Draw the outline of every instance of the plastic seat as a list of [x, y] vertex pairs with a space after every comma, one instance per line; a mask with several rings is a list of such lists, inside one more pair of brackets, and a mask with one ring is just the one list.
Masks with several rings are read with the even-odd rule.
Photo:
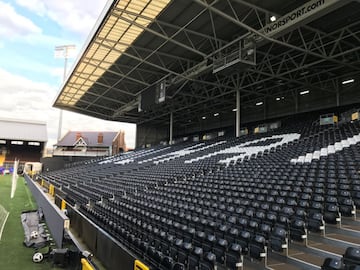
[[354, 203], [351, 198], [343, 197], [339, 199], [339, 210], [342, 216], [346, 216], [349, 217], [354, 215], [356, 210], [355, 209]]
[[203, 252], [202, 248], [198, 247], [196, 247], [192, 250], [194, 251], [188, 256], [188, 261], [187, 268], [190, 269], [198, 269], [199, 265], [199, 261], [203, 258]]
[[215, 245], [216, 241], [217, 240], [215, 235], [210, 234], [208, 235], [207, 235], [206, 239], [202, 245], [202, 247], [204, 251], [204, 252], [208, 252], [212, 251], [213, 246]]
[[267, 239], [269, 238], [271, 231], [271, 226], [269, 224], [263, 223], [262, 224], [261, 223], [259, 227], [259, 231], [258, 233], [262, 235]]
[[196, 231], [195, 233], [194, 240], [194, 244], [198, 246], [201, 246], [205, 239], [206, 239], [206, 235], [205, 232], [201, 231]]
[[266, 240], [264, 236], [260, 235], [255, 235], [254, 239], [253, 239], [249, 245], [249, 253], [250, 257], [255, 259], [258, 260], [262, 260], [265, 256], [266, 258]]
[[224, 237], [228, 242], [230, 244], [236, 241], [234, 240], [237, 239], [239, 234], [239, 230], [237, 228], [233, 227], [229, 230], [229, 233], [224, 236], [226, 237]]
[[230, 269], [238, 269], [238, 268], [243, 266], [243, 262], [241, 246], [239, 244], [233, 243], [228, 250], [225, 255], [226, 267]]
[[307, 234], [305, 221], [304, 221], [300, 219], [296, 219], [292, 221], [290, 225], [290, 238], [295, 241], [301, 242], [305, 239], [307, 238]]
[[161, 266], [164, 269], [173, 269], [175, 263], [172, 257], [166, 256], [165, 256], [162, 261]]
[[238, 220], [238, 224], [242, 229], [246, 229], [248, 225], [249, 219], [246, 217], [240, 217]]
[[325, 222], [332, 224], [335, 224], [341, 220], [339, 209], [337, 205], [333, 204], [330, 204], [326, 206], [324, 213], [324, 218]]
[[331, 258], [326, 258], [323, 263], [321, 267], [322, 270], [341, 270], [343, 269], [343, 265], [341, 261], [342, 260]]
[[348, 269], [353, 266], [360, 265], [360, 248], [350, 247], [348, 247], [343, 255], [342, 259], [347, 269]]
[[205, 255], [204, 259], [200, 261], [199, 265], [201, 270], [213, 270], [215, 268], [216, 262], [216, 255], [214, 253], [210, 252], [209, 252]]
[[242, 254], [246, 255], [248, 253], [250, 240], [251, 240], [251, 233], [248, 231], [244, 231], [246, 230], [242, 231], [241, 232], [238, 240], [238, 244], [241, 246], [242, 252]]
[[228, 247], [228, 243], [227, 240], [223, 239], [219, 239], [216, 244], [215, 244], [213, 248], [213, 252], [216, 256], [217, 262], [221, 263], [219, 264], [224, 264], [225, 260], [225, 252], [226, 252]]
[[287, 243], [288, 243], [287, 238], [287, 231], [282, 227], [277, 226], [277, 227], [274, 228], [272, 234], [270, 235], [269, 244], [271, 249], [278, 252], [282, 252], [283, 250], [288, 248]]
[[184, 264], [177, 262], [173, 265], [173, 266], [172, 270], [185, 270], [186, 269]]

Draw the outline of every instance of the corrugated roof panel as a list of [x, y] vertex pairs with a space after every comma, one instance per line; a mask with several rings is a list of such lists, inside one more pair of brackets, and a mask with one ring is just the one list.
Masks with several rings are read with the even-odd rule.
[[[110, 67], [144, 30], [143, 28], [130, 23], [120, 18], [123, 16], [146, 28], [168, 4], [170, 0], [155, 1], [147, 0], [132, 0], [130, 1], [119, 1], [114, 9], [108, 18], [104, 23], [101, 29], [90, 45], [82, 60], [86, 59], [90, 59], [91, 65], [87, 63], [81, 62], [79, 66], [74, 70], [74, 74], [79, 73], [88, 75], [88, 81], [92, 82], [91, 84], [87, 83], [82, 83], [84, 79], [76, 81], [76, 75], [72, 76], [68, 83], [76, 83], [86, 87], [69, 88], [67, 83], [57, 101], [63, 104], [74, 105], [81, 97], [106, 70]], [[71, 102], [69, 102], [69, 97], [59, 98], [71, 92]], [[132, 15], [128, 13], [134, 13], [148, 18], [142, 18]], [[106, 47], [100, 45], [106, 43]], [[76, 89], [78, 91], [76, 95], [74, 91]], [[116, 44], [120, 41], [122, 45]], [[95, 65], [101, 67], [96, 69]], [[79, 89], [83, 89], [80, 93]], [[129, 46], [124, 46], [125, 43]], [[104, 41], [105, 38], [109, 40]]]

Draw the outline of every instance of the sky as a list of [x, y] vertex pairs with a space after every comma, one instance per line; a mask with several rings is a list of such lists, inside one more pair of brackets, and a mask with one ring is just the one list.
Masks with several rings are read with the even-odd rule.
[[[25, 120], [46, 122], [48, 134], [48, 146], [50, 149], [57, 140], [60, 110], [52, 107], [62, 85], [64, 68], [64, 59], [54, 57], [55, 46], [75, 44], [76, 49], [74, 57], [68, 61], [67, 72], [70, 72], [77, 56], [84, 46], [87, 39], [107, 0], [0, 0], [0, 118], [20, 119]], [[124, 130], [127, 147], [133, 148], [135, 144], [135, 136], [136, 128], [134, 124], [106, 121], [63, 110], [62, 137], [69, 131], [115, 131]]]

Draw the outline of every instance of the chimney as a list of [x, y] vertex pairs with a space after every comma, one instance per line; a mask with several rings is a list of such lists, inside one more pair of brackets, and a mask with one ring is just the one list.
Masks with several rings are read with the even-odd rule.
[[103, 144], [103, 133], [98, 133], [98, 141], [97, 139], [98, 144]]
[[82, 137], [81, 134], [81, 132], [77, 132], [76, 135], [76, 141], [80, 140], [78, 139]]

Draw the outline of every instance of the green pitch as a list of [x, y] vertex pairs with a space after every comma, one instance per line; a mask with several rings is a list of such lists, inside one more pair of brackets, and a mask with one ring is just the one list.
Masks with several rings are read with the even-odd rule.
[[11, 180], [11, 176], [9, 175], [4, 176], [0, 175], [0, 203], [9, 213], [9, 215], [3, 231], [2, 237], [0, 241], [0, 269], [5, 270], [34, 270], [53, 269], [50, 263], [43, 262], [38, 264], [32, 263], [32, 256], [34, 252], [33, 248], [28, 248], [23, 245], [24, 238], [24, 234], [20, 218], [21, 212], [25, 210], [35, 210], [37, 207], [36, 203], [23, 178], [19, 176], [17, 187], [14, 198], [10, 200]]

